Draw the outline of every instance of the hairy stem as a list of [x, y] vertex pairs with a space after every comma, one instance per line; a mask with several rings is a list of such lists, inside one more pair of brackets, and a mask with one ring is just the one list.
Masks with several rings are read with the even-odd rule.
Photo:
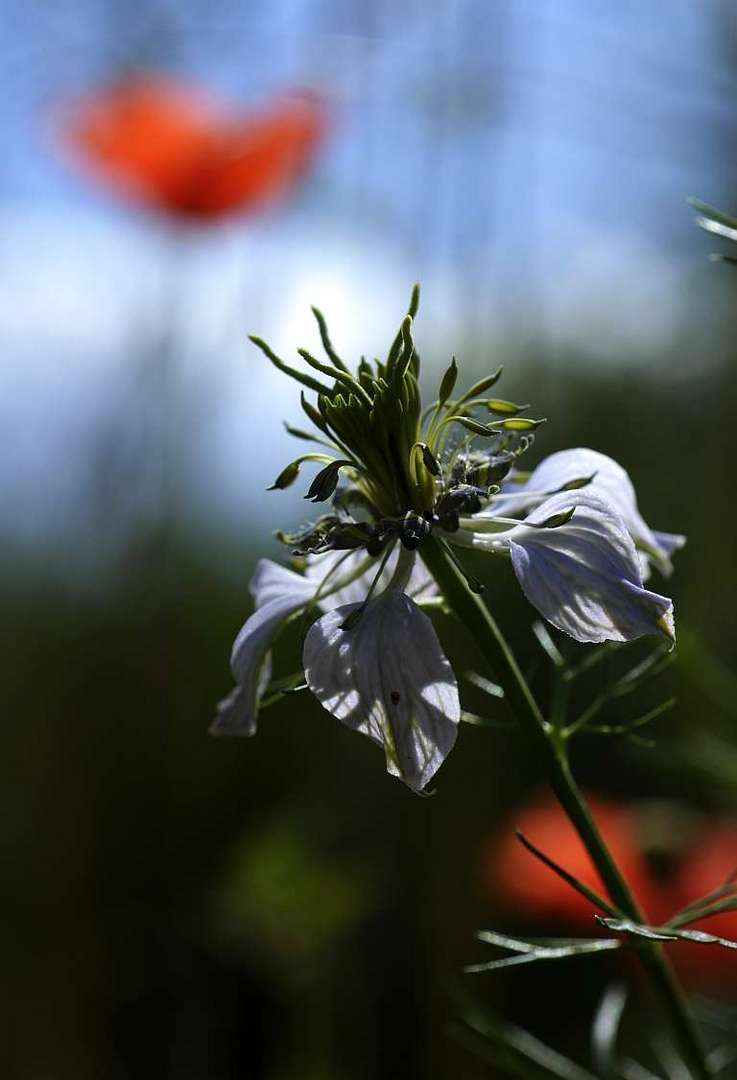
[[[604, 841], [569, 768], [565, 747], [559, 733], [547, 723], [537, 704], [509, 646], [484, 602], [468, 588], [466, 581], [435, 537], [428, 537], [421, 548], [422, 559], [436, 581], [450, 608], [471, 632], [488, 661], [494, 676], [504, 689], [505, 699], [533, 748], [561, 805], [584, 844], [613, 902], [626, 917], [641, 923], [646, 922], [637, 902]], [[645, 942], [638, 951], [643, 965], [668, 1017], [685, 1059], [696, 1077], [705, 1080], [711, 1075], [699, 1035], [681, 989], [660, 946], [653, 942]]]

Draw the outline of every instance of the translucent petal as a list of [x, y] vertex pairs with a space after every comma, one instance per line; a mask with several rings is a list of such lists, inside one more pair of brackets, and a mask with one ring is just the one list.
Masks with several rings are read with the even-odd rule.
[[[353, 573], [367, 557], [366, 551], [362, 549], [346, 556], [345, 552], [333, 551], [311, 557], [308, 562], [307, 575], [316, 582], [323, 579], [342, 557], [343, 561], [335, 572], [334, 582]], [[320, 600], [319, 605], [325, 612], [350, 603], [358, 603], [364, 600], [375, 577], [381, 561], [380, 555], [363, 574], [342, 588]], [[419, 558], [414, 557], [412, 569], [406, 591], [412, 597], [429, 597], [437, 594], [437, 585]], [[379, 592], [387, 587], [396, 569], [400, 551], [397, 545], [388, 558], [377, 585]]]
[[685, 544], [685, 537], [673, 534], [654, 532], [645, 522], [638, 509], [635, 490], [627, 473], [616, 461], [606, 455], [587, 448], [575, 448], [555, 453], [544, 459], [531, 474], [526, 484], [521, 487], [509, 486], [501, 504], [505, 515], [518, 513], [528, 509], [533, 502], [544, 497], [543, 493], [554, 492], [572, 481], [593, 475], [592, 482], [583, 489], [600, 496], [623, 520], [634, 541], [666, 576], [672, 572], [670, 555]]
[[[674, 639], [672, 601], [643, 588], [638, 554], [621, 518], [597, 495], [583, 490], [554, 495], [530, 514], [526, 522], [506, 534], [514, 570], [527, 597], [550, 622], [579, 641], [590, 642], [631, 640], [643, 635], [658, 633]], [[572, 506], [576, 508], [570, 522], [558, 528], [534, 528], [530, 526]]]
[[348, 604], [324, 615], [309, 629], [303, 652], [305, 675], [310, 689], [326, 709], [351, 728], [366, 735], [384, 748], [388, 772], [403, 779], [414, 790], [422, 790], [436, 772], [455, 743], [460, 707], [456, 680], [429, 618], [402, 591], [390, 589], [369, 602], [353, 629], [341, 630], [342, 622], [360, 605]]
[[272, 600], [293, 594], [298, 594], [306, 599], [315, 592], [317, 586], [315, 582], [308, 582], [303, 575], [269, 559], [260, 559], [257, 563], [249, 585], [249, 589], [254, 600], [256, 608], [260, 608]]
[[256, 730], [259, 697], [268, 681], [269, 664], [268, 653], [273, 641], [286, 619], [311, 599], [316, 585], [301, 576], [269, 560], [259, 560], [250, 585], [257, 609], [245, 622], [235, 640], [231, 654], [231, 669], [237, 685], [218, 705], [216, 717], [210, 728], [210, 734], [253, 735]]
[[230, 693], [217, 704], [216, 717], [209, 729], [211, 735], [234, 735], [249, 736], [256, 733], [257, 722], [257, 705], [270, 680], [272, 667], [270, 654], [266, 653], [258, 676], [255, 703], [247, 688], [236, 685]]

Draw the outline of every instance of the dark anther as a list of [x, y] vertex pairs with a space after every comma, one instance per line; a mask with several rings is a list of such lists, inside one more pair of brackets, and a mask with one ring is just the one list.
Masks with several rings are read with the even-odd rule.
[[449, 515], [457, 515], [461, 513], [471, 515], [478, 513], [482, 508], [482, 500], [486, 498], [487, 493], [485, 489], [462, 483], [455, 483], [441, 495], [436, 504], [435, 511], [439, 519], [443, 519]]
[[395, 690], [390, 692], [390, 699], [393, 705], [397, 705], [400, 703], [401, 697], [400, 693]]
[[457, 483], [485, 487], [495, 484], [502, 480], [510, 470], [517, 455], [507, 449], [495, 454], [489, 454], [478, 452], [459, 455], [453, 467], [452, 478]]
[[429, 535], [432, 529], [431, 522], [424, 517], [414, 512], [410, 511], [404, 517], [401, 522], [399, 530], [399, 538], [405, 548], [409, 550], [415, 550], [418, 546], [422, 539]]
[[449, 532], [457, 532], [460, 526], [458, 511], [449, 511], [438, 517], [438, 523], [443, 530]]

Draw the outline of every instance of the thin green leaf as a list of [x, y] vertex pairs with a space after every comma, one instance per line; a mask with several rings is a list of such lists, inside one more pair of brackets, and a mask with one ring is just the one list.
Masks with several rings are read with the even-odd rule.
[[484, 676], [473, 671], [468, 670], [464, 674], [466, 679], [474, 685], [490, 696], [497, 698], [504, 698], [504, 689], [500, 685], [493, 682]]
[[692, 197], [687, 200], [689, 205], [711, 220], [737, 231], [737, 218], [730, 215], [725, 212], [720, 210], [709, 204]]
[[249, 335], [249, 340], [260, 349], [275, 367], [310, 389], [320, 394], [331, 395], [331, 389], [312, 377], [293, 368], [276, 355], [268, 344], [262, 339], [255, 335]]
[[679, 932], [667, 929], [653, 928], [627, 919], [597, 916], [594, 916], [599, 923], [607, 928], [616, 932], [659, 942], [678, 940]]
[[615, 939], [602, 938], [594, 939], [552, 939], [552, 945], [541, 942], [527, 942], [491, 931], [481, 931], [476, 936], [485, 943], [508, 949], [516, 954], [485, 963], [466, 965], [463, 970], [467, 973], [480, 973], [522, 964], [563, 959], [607, 951], [613, 951], [621, 947], [621, 942]]
[[733, 1043], [726, 1043], [712, 1049], [707, 1055], [707, 1065], [712, 1076], [717, 1076], [729, 1066], [737, 1061], [737, 1044]]
[[620, 725], [601, 725], [589, 726], [585, 729], [587, 734], [618, 735], [628, 735], [635, 730], [652, 722], [674, 706], [676, 698], [670, 698], [630, 722]]
[[717, 1031], [733, 1036], [737, 1029], [737, 1008], [724, 1002], [706, 998], [700, 995], [695, 995], [692, 999], [692, 1006], [696, 1019], [702, 1024], [710, 1027]]
[[571, 682], [615, 653], [626, 647], [627, 643], [605, 642], [597, 645], [590, 646], [587, 654], [579, 664], [568, 668], [563, 676], [567, 682]]
[[372, 400], [360, 382], [350, 373], [337, 367], [325, 364], [318, 360], [305, 348], [298, 348], [297, 352], [311, 367], [332, 378], [346, 387], [349, 392], [359, 397], [367, 408], [371, 408]]
[[668, 926], [655, 928], [639, 924], [629, 920], [595, 916], [596, 920], [609, 929], [655, 941], [668, 941], [683, 940], [703, 944], [717, 944], [725, 948], [737, 950], [737, 941], [725, 938], [698, 930], [675, 929]]
[[284, 420], [284, 426], [287, 433], [294, 437], [305, 441], [309, 441], [323, 446], [333, 451], [340, 449], [335, 444], [312, 433], [299, 428], [295, 428]]
[[733, 894], [726, 898], [702, 906], [692, 905], [670, 920], [667, 925], [674, 928], [683, 926], [723, 913], [737, 910], [737, 895]]
[[339, 369], [347, 372], [348, 368], [335, 351], [332, 345], [324, 315], [317, 307], [312, 306], [311, 310], [317, 322], [320, 335], [324, 350], [335, 367]]
[[266, 688], [259, 705], [261, 711], [282, 700], [285, 695], [302, 691], [308, 687], [304, 680], [304, 672], [300, 670], [289, 675], [271, 681]]
[[622, 676], [608, 686], [598, 695], [566, 730], [569, 736], [587, 727], [595, 717], [612, 701], [623, 697], [633, 692], [650, 679], [653, 678], [673, 662], [676, 653], [668, 652], [668, 648], [659, 646]]
[[696, 222], [703, 229], [711, 233], [725, 238], [733, 242], [737, 242], [737, 229], [732, 227], [727, 226], [721, 223], [702, 216], [703, 217], [697, 217]]
[[629, 1058], [624, 1058], [619, 1066], [619, 1073], [623, 1080], [662, 1080], [662, 1078], [656, 1075], [633, 1059]]
[[532, 1065], [558, 1080], [596, 1080], [592, 1073], [547, 1045], [525, 1030], [508, 1021], [481, 1011], [478, 1007], [461, 1005], [461, 1013], [463, 1021], [472, 1032], [491, 1042], [492, 1046], [513, 1052], [520, 1065]]
[[567, 871], [534, 845], [521, 831], [516, 830], [517, 838], [527, 850], [577, 892], [601, 910], [616, 918], [620, 917], [620, 911], [593, 890]]
[[675, 927], [704, 916], [693, 914], [711, 908], [714, 903], [722, 901], [726, 897], [730, 903], [737, 898], [737, 865], [719, 886], [693, 901], [678, 911], [674, 917], [670, 920], [668, 925]]
[[619, 982], [613, 982], [607, 988], [596, 1011], [592, 1026], [592, 1058], [598, 1072], [605, 1078], [613, 1077], [616, 1071], [617, 1051], [617, 1039], [627, 999], [627, 987]]
[[632, 692], [648, 680], [658, 674], [672, 663], [675, 659], [675, 653], [670, 650], [670, 646], [664, 645], [657, 647], [640, 662], [634, 666], [614, 683], [612, 689], [613, 696], [620, 697]]
[[[391, 372], [398, 358], [403, 341], [402, 329], [400, 328], [393, 342], [388, 355], [386, 363], [386, 369], [387, 375]], [[419, 308], [420, 296], [420, 288], [419, 283], [415, 283], [412, 289], [407, 315], [414, 319]]]
[[556, 668], [562, 669], [565, 665], [565, 660], [562, 654], [558, 648], [544, 623], [538, 620], [532, 623], [532, 631], [541, 647], [552, 662]]
[[508, 730], [516, 726], [514, 721], [503, 720], [499, 720], [483, 717], [467, 710], [462, 710], [460, 717], [461, 722], [474, 726], [495, 729], [503, 729]]
[[518, 1077], [522, 1080], [539, 1080], [540, 1074], [539, 1070], [506, 1046], [495, 1043], [491, 1044], [488, 1036], [483, 1036], [468, 1027], [460, 1021], [455, 1021], [444, 1026], [447, 1036], [483, 1063], [494, 1067], [495, 1075], [499, 1074], [514, 1077]]
[[684, 940], [701, 944], [716, 944], [729, 949], [737, 950], [737, 941], [708, 933], [700, 930], [694, 930], [678, 929], [675, 933], [678, 939]]

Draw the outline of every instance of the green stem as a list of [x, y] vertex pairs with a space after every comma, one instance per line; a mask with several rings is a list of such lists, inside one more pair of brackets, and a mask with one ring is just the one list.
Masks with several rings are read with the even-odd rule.
[[[453, 612], [467, 627], [488, 660], [494, 676], [504, 689], [505, 698], [533, 748], [561, 805], [584, 844], [613, 902], [629, 918], [644, 924], [644, 915], [605, 843], [569, 768], [564, 739], [545, 720], [507, 642], [483, 601], [469, 589], [461, 574], [435, 537], [428, 537], [421, 548], [422, 558]], [[660, 946], [652, 942], [644, 942], [638, 952], [652, 984], [661, 1001], [686, 1060], [696, 1076], [703, 1080], [711, 1076], [699, 1035], [681, 989]]]

